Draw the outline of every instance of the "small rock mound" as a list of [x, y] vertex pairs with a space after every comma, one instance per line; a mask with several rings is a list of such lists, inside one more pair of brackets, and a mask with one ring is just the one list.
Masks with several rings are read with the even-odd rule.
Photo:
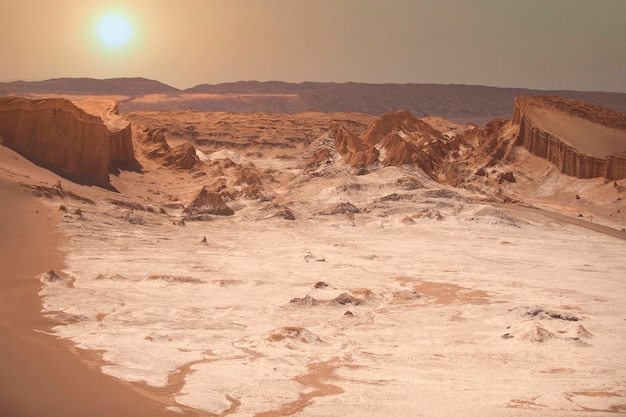
[[183, 217], [187, 220], [205, 220], [207, 215], [230, 216], [234, 215], [234, 211], [227, 205], [219, 194], [211, 191], [205, 186], [201, 190], [195, 198], [183, 211]]
[[458, 193], [454, 191], [446, 189], [438, 189], [434, 190], [429, 190], [423, 193], [423, 197], [428, 198], [434, 198], [453, 199], [461, 201], [466, 201], [467, 199], [463, 197]]
[[425, 187], [421, 181], [414, 177], [402, 177], [398, 179], [396, 184], [400, 187], [405, 190], [412, 190], [421, 189], [425, 188]]
[[504, 182], [515, 183], [516, 179], [513, 172], [509, 171], [501, 173], [500, 172], [497, 176], [497, 181], [500, 185]]
[[290, 304], [301, 305], [318, 305], [319, 301], [312, 297], [308, 295], [303, 298], [299, 298], [297, 297], [290, 300]]
[[50, 270], [40, 275], [39, 278], [40, 281], [46, 283], [52, 283], [62, 281], [62, 278], [57, 275], [54, 270]]
[[391, 297], [390, 304], [403, 304], [413, 302], [418, 300], [422, 297], [417, 291], [409, 290], [400, 290], [392, 293]]
[[471, 216], [466, 219], [467, 221], [490, 224], [503, 225], [515, 227], [519, 227], [516, 221], [507, 211], [492, 207], [483, 207]]
[[525, 307], [522, 309], [526, 310], [525, 315], [532, 317], [536, 317], [542, 319], [550, 318], [553, 319], [558, 319], [568, 321], [578, 321], [581, 319], [574, 314], [569, 312], [560, 312], [552, 310], [547, 310], [541, 307], [537, 306], [531, 307]]
[[412, 218], [407, 216], [402, 219], [401, 218], [401, 223], [409, 225], [415, 224], [415, 222]]
[[188, 276], [164, 275], [152, 275], [148, 277], [148, 280], [154, 281], [159, 280], [170, 283], [195, 283], [193, 284], [201, 283], [205, 283], [202, 280]]
[[439, 210], [436, 209], [426, 208], [424, 209], [423, 209], [419, 212], [411, 216], [412, 219], [418, 219], [423, 218], [428, 219], [432, 219], [440, 221], [444, 219], [444, 217]]
[[285, 219], [285, 220], [294, 221], [296, 220], [296, 217], [293, 211], [286, 207], [284, 207], [275, 213], [273, 217], [277, 217]]
[[518, 339], [535, 343], [544, 343], [553, 339], [557, 338], [556, 334], [552, 331], [547, 329], [541, 324], [535, 321], [529, 321], [522, 324], [518, 330]]
[[378, 199], [378, 201], [383, 202], [387, 202], [394, 201], [392, 202], [403, 201], [415, 201], [418, 199], [416, 195], [412, 194], [405, 194], [391, 193], [393, 194], [386, 195]]
[[327, 215], [348, 214], [356, 214], [362, 211], [350, 202], [343, 202], [335, 205], [319, 213], [322, 215]]
[[268, 339], [271, 342], [282, 342], [286, 343], [287, 347], [291, 348], [295, 347], [293, 342], [305, 344], [321, 344], [322, 340], [319, 336], [302, 327], [292, 326], [286, 326], [274, 330], [269, 334]]
[[509, 310], [523, 320], [515, 326], [508, 328], [507, 332], [500, 336], [504, 339], [515, 339], [537, 343], [542, 343], [552, 340], [560, 340], [569, 342], [573, 342], [580, 346], [584, 346], [587, 344], [585, 340], [593, 337], [592, 333], [588, 331], [585, 327], [578, 323], [575, 323], [583, 319], [573, 313], [546, 309], [538, 306], [525, 306]]
[[346, 293], [342, 293], [334, 299], [331, 301], [337, 304], [344, 305], [349, 304], [356, 305], [360, 305], [364, 303], [364, 300]]
[[119, 281], [128, 280], [128, 278], [121, 275], [122, 274], [118, 274], [108, 275], [100, 274], [96, 276], [95, 280], [102, 280]]

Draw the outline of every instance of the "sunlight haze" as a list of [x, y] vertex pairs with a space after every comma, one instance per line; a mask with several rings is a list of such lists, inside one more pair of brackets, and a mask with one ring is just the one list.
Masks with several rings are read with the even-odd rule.
[[[586, 1], [566, 0], [512, 2], [495, 0], [463, 1], [376, 1], [282, 0], [248, 1], [188, 0], [173, 2], [167, 0], [110, 2], [105, 5], [75, 0], [60, 0], [55, 2], [0, 0], [0, 54], [3, 64], [0, 74], [0, 81], [37, 80], [61, 77], [83, 77], [106, 78], [139, 76], [158, 80], [179, 88], [188, 88], [198, 84], [249, 80], [316, 81], [388, 83], [449, 83], [549, 89], [569, 89], [626, 92], [626, 24], [626, 2], [619, 0]], [[108, 16], [118, 16], [131, 24], [132, 37], [124, 38], [119, 31], [97, 38], [98, 25]]]

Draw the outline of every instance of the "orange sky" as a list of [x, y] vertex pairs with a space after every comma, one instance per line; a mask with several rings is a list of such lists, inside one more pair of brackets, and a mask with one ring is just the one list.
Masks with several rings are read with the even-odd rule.
[[[158, 80], [179, 88], [186, 88], [199, 84], [247, 80], [318, 81], [391, 83], [453, 83], [549, 89], [597, 90], [626, 92], [626, 0], [436, 0], [145, 0], [103, 1], [68, 0], [0, 0], [0, 81], [35, 80], [62, 77], [83, 77], [104, 78], [140, 76]], [[99, 20], [112, 11], [126, 17], [134, 28], [130, 45], [117, 49], [107, 49], [99, 41], [96, 34]]]

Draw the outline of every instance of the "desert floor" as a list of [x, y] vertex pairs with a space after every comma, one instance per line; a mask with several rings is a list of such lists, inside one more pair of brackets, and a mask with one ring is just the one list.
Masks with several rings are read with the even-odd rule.
[[[2, 184], [3, 293], [9, 302], [1, 305], [2, 399], [9, 416], [20, 407], [23, 415], [77, 415], [93, 409], [104, 415], [150, 415], [186, 413], [243, 416], [395, 415], [400, 416], [593, 416], [626, 413], [626, 303], [626, 242], [618, 232], [582, 227], [566, 216], [492, 206], [465, 190], [448, 190], [413, 171], [389, 167], [356, 177], [337, 171], [334, 177], [303, 177], [292, 159], [253, 160], [256, 166], [294, 174], [293, 181], [275, 186], [276, 201], [288, 203], [297, 218], [291, 222], [254, 202], [234, 202], [235, 216], [176, 225], [182, 210], [174, 204], [164, 212], [130, 209], [111, 202], [112, 192], [62, 181], [63, 189], [90, 200], [71, 198], [40, 198], [35, 202], [12, 183], [52, 187], [60, 179], [5, 149], [0, 149]], [[191, 195], [202, 179], [155, 168], [144, 173], [123, 173], [113, 181], [117, 189], [146, 204], [146, 189], [156, 205], [161, 195]], [[397, 180], [408, 175], [418, 177], [425, 187], [406, 191]], [[349, 202], [361, 209], [359, 213], [333, 212], [330, 208]], [[58, 272], [58, 281], [40, 274], [52, 269]]]
[[[62, 252], [59, 248], [66, 239], [58, 230], [58, 210], [25, 192], [16, 182], [15, 171], [27, 170], [41, 182], [55, 177], [3, 150], [0, 156], [2, 168], [0, 182], [0, 280], [2, 299], [0, 307], [0, 416], [78, 417], [87, 415], [114, 416], [171, 416], [182, 415], [164, 409], [172, 401], [156, 389], [147, 389], [129, 384], [100, 373], [98, 355], [77, 348], [69, 341], [59, 338], [50, 331], [59, 323], [41, 315], [42, 302], [39, 294], [42, 284], [36, 277], [51, 269], [61, 272], [65, 266]], [[185, 415], [194, 416], [196, 412], [185, 411]]]

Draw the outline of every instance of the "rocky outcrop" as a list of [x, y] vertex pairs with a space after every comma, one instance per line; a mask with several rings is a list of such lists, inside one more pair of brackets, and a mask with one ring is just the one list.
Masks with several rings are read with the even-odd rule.
[[199, 193], [189, 205], [184, 209], [183, 214], [184, 218], [190, 220], [210, 220], [210, 215], [229, 216], [233, 215], [234, 211], [229, 207], [226, 204], [223, 199], [218, 193], [210, 191], [207, 187], [203, 187]]
[[423, 121], [416, 118], [410, 113], [406, 111], [399, 111], [381, 116], [358, 137], [337, 122], [330, 125], [327, 137], [331, 139], [334, 149], [330, 150], [325, 146], [321, 146], [309, 159], [307, 166], [331, 162], [333, 158], [333, 152], [339, 154], [345, 163], [352, 167], [361, 169], [379, 163], [385, 166], [394, 166], [411, 165], [418, 166], [431, 177], [436, 178], [439, 170], [450, 157], [458, 152], [459, 148], [456, 138], [450, 138], [446, 137]]
[[[567, 100], [555, 97], [533, 97], [529, 98], [519, 96], [515, 99], [514, 124], [519, 125], [519, 132], [515, 144], [523, 147], [533, 154], [549, 161], [555, 165], [562, 173], [582, 179], [587, 178], [603, 177], [608, 180], [614, 180], [626, 178], [626, 159], [623, 152], [605, 155], [590, 155], [573, 145], [573, 141], [564, 134], [555, 134], [554, 130], [560, 130], [551, 119], [566, 120], [581, 119], [596, 125], [601, 125], [612, 132], [612, 140], [611, 149], [617, 149], [621, 146], [626, 152], [626, 116], [616, 112], [574, 100]], [[603, 138], [591, 135], [587, 140], [597, 144], [601, 150]], [[555, 126], [553, 132], [551, 126], [551, 122]], [[622, 133], [621, 145], [619, 131]], [[585, 135], [583, 131], [576, 133]]]
[[176, 147], [170, 149], [164, 159], [163, 164], [166, 166], [189, 170], [200, 164], [201, 162], [196, 153], [196, 149], [189, 143], [184, 143]]
[[374, 147], [369, 145], [360, 138], [338, 123], [332, 123], [329, 129], [329, 135], [333, 138], [336, 148], [346, 163], [356, 168], [362, 168], [379, 160], [379, 151]]
[[109, 186], [109, 172], [112, 167], [137, 168], [132, 142], [132, 135], [129, 123], [117, 115], [117, 105], [113, 102], [94, 107], [92, 112], [87, 112], [68, 100], [58, 98], [33, 100], [14, 97], [0, 98], [0, 142], [33, 161], [75, 181]]
[[145, 128], [137, 132], [137, 139], [141, 146], [142, 151], [147, 157], [160, 163], [165, 166], [179, 169], [190, 170], [203, 164], [197, 155], [195, 147], [188, 143], [183, 143], [173, 148], [170, 147], [166, 139], [167, 130], [163, 128], [151, 129]]

